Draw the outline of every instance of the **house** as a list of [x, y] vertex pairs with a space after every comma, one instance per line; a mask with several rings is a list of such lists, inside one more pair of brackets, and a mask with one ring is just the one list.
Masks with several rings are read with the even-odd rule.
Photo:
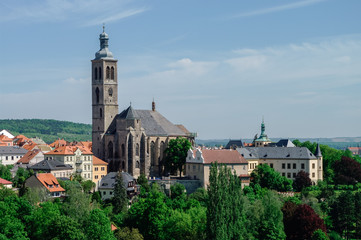
[[310, 174], [310, 178], [313, 183], [317, 183], [318, 180], [323, 180], [323, 176], [322, 157], [321, 151], [318, 144], [317, 150], [315, 155], [309, 151], [307, 147], [251, 147], [237, 148], [237, 150], [248, 162], [248, 175], [255, 169], [257, 165], [263, 164], [267, 164], [281, 174], [281, 175], [294, 180], [298, 172], [302, 170]]
[[50, 147], [54, 149], [62, 146], [68, 146], [69, 144], [70, 143], [63, 139], [59, 139], [50, 144]]
[[26, 143], [30, 142], [30, 139], [23, 135], [18, 135], [14, 137], [14, 145], [20, 146], [21, 147]]
[[1, 135], [0, 136], [0, 146], [13, 146], [13, 139], [8, 137], [8, 136], [3, 134]]
[[34, 170], [34, 172], [44, 172], [53, 174], [56, 178], [70, 178], [71, 174], [72, 174], [73, 170], [72, 166], [56, 160], [52, 159], [53, 160], [46, 159], [27, 168], [30, 169]]
[[93, 173], [93, 153], [87, 148], [80, 146], [61, 146], [49, 152], [44, 153], [45, 159], [52, 160], [50, 159], [56, 160], [69, 165], [73, 168], [73, 174], [77, 174], [86, 180], [93, 180], [92, 171]]
[[2, 178], [0, 178], [0, 189], [2, 187], [11, 189], [12, 187], [12, 182], [9, 181]]
[[94, 156], [93, 157], [93, 182], [96, 183], [96, 189], [97, 191], [99, 181], [105, 176], [107, 175], [108, 167], [108, 163]]
[[4, 135], [8, 137], [9, 138], [13, 139], [15, 137], [12, 133], [7, 130], [4, 129], [0, 131], [0, 135]]
[[59, 197], [64, 196], [65, 192], [65, 188], [64, 190], [59, 184], [56, 178], [50, 173], [39, 173], [32, 176], [26, 180], [25, 185], [26, 187], [33, 188], [45, 189], [49, 196], [54, 197]]
[[[114, 195], [114, 189], [116, 181], [116, 177], [119, 172], [111, 172], [101, 179], [99, 185], [98, 190], [100, 193], [103, 201], [104, 200], [109, 199], [113, 197]], [[131, 198], [139, 193], [139, 187], [136, 183], [136, 179], [128, 173], [124, 172], [120, 172], [120, 174], [122, 174], [123, 181], [123, 185], [124, 187], [127, 191], [128, 198]]]
[[29, 151], [25, 149], [17, 146], [0, 146], [0, 164], [5, 165], [13, 165], [25, 155], [25, 154]]
[[202, 186], [206, 189], [209, 184], [209, 177], [211, 164], [216, 162], [220, 164], [223, 164], [232, 169], [238, 177], [239, 176], [242, 182], [242, 187], [249, 184], [248, 166], [248, 162], [244, 159], [238, 151], [231, 149], [202, 149], [199, 148], [195, 149], [190, 149], [187, 155], [185, 171], [185, 175], [192, 179], [196, 179], [200, 180]]
[[361, 156], [361, 147], [348, 147], [347, 149], [351, 151], [353, 155], [357, 155]]
[[44, 156], [43, 152], [38, 149], [34, 149], [34, 150], [29, 151], [20, 159], [17, 162], [18, 165], [23, 165], [21, 166], [26, 167], [31, 166], [44, 160]]

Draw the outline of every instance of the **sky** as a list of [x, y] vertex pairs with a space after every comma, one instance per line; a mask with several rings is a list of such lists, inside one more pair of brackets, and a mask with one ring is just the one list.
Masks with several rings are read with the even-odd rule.
[[275, 0], [244, 1], [180, 0], [169, 1], [165, 0], [140, 1], [120, 0], [40, 0], [36, 1], [18, 0], [1, 0], [0, 5], [0, 46], [1, 50], [0, 67], [0, 119], [17, 119], [32, 118], [64, 120], [82, 123], [91, 123], [91, 61], [99, 47], [99, 37], [104, 22], [109, 38], [109, 49], [118, 61], [119, 112], [128, 107], [130, 103], [136, 109], [151, 109], [151, 103], [154, 97], [157, 111], [176, 124], [183, 124], [190, 132], [198, 132], [198, 139], [238, 139], [251, 138], [259, 132], [263, 116], [266, 126], [266, 132], [270, 138], [339, 137], [360, 137], [361, 101], [361, 0], [299, 0], [295, 1]]

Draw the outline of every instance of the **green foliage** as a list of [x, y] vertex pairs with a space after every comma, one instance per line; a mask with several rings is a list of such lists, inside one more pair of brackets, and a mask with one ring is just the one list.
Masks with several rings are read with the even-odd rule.
[[64, 239], [71, 240], [85, 240], [87, 239], [82, 230], [81, 224], [74, 219], [68, 216], [63, 215], [59, 215], [61, 216], [56, 217], [49, 226], [49, 234], [46, 239], [53, 239], [60, 240]]
[[258, 165], [255, 170], [251, 173], [251, 179], [253, 179], [251, 183], [251, 186], [258, 184], [263, 188], [266, 188], [282, 192], [287, 191], [291, 191], [292, 189], [292, 180], [280, 175], [280, 174], [268, 165], [266, 164], [262, 164], [264, 165]]
[[25, 181], [34, 174], [33, 170], [29, 170], [24, 168], [19, 167], [13, 180], [13, 185], [18, 188], [24, 187]]
[[84, 192], [88, 193], [92, 191], [95, 187], [96, 185], [93, 181], [89, 180], [87, 180], [82, 182], [81, 181], [81, 185], [82, 187]]
[[91, 141], [91, 134], [92, 132], [91, 125], [89, 124], [74, 123], [66, 121], [49, 120], [37, 119], [14, 119], [10, 120], [0, 120], [0, 129], [6, 129], [16, 135], [22, 134], [28, 137], [39, 137], [48, 143], [54, 142], [56, 140], [60, 138], [62, 139], [66, 139], [69, 141]]
[[102, 203], [101, 195], [99, 191], [97, 191], [93, 193], [91, 198], [92, 202], [96, 201], [98, 203]]
[[355, 184], [359, 182], [361, 182], [361, 164], [353, 159], [349, 157], [344, 156], [338, 161], [334, 162], [333, 166], [335, 175], [334, 181], [338, 184]]
[[313, 234], [311, 240], [329, 240], [329, 239], [326, 234], [326, 233], [321, 230], [322, 229], [317, 229]]
[[185, 138], [176, 138], [178, 139], [173, 139], [169, 141], [168, 145], [164, 152], [166, 155], [164, 164], [166, 168], [167, 169], [173, 173], [174, 172], [178, 170], [179, 170], [181, 176], [183, 169], [183, 165], [185, 165], [188, 150], [191, 148], [191, 143]]
[[206, 207], [207, 202], [208, 198], [208, 195], [207, 190], [206, 190], [203, 188], [198, 188], [196, 191], [189, 195], [189, 199], [193, 199], [200, 203], [201, 206]]
[[343, 191], [337, 198], [335, 202], [331, 205], [331, 209], [330, 214], [332, 221], [333, 229], [337, 232], [342, 236], [346, 237], [347, 239], [349, 238], [351, 233], [354, 229], [355, 215], [355, 211], [359, 211], [359, 209], [355, 210], [355, 203], [353, 194], [349, 191]]
[[144, 239], [142, 235], [140, 234], [138, 229], [135, 228], [131, 228], [126, 227], [116, 230], [115, 235], [116, 239], [119, 240], [142, 240]]
[[128, 205], [128, 199], [126, 190], [123, 184], [123, 178], [121, 172], [118, 172], [116, 178], [114, 189], [114, 196], [112, 199], [113, 207], [113, 212], [116, 214], [127, 211]]
[[111, 230], [111, 225], [110, 221], [107, 217], [104, 212], [99, 209], [95, 209], [91, 211], [90, 215], [85, 224], [84, 231], [87, 237], [87, 239], [98, 240], [108, 240], [115, 239]]
[[150, 185], [149, 185], [147, 177], [143, 174], [142, 174], [138, 177], [137, 182], [141, 187], [141, 188], [145, 190], [145, 192], [149, 192], [150, 190]]
[[5, 166], [5, 165], [0, 164], [0, 178], [2, 178], [9, 181], [12, 181], [12, 176], [10, 170], [11, 170], [13, 166], [9, 165]]
[[82, 190], [74, 185], [70, 185], [70, 187], [68, 191], [67, 192], [67, 197], [63, 204], [63, 209], [66, 215], [74, 219], [80, 223], [82, 223], [88, 218], [90, 211], [93, 208], [90, 204], [90, 196], [85, 193], [82, 192]]
[[6, 197], [15, 196], [16, 194], [13, 190], [5, 187], [2, 187], [0, 184], [0, 201], [3, 201]]

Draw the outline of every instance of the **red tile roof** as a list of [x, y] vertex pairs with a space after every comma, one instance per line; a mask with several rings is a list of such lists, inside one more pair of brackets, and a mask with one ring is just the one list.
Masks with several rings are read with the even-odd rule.
[[93, 165], [108, 165], [108, 163], [100, 159], [95, 156], [93, 156]]
[[[238, 151], [234, 150], [224, 149], [216, 149], [218, 150], [212, 149], [201, 149], [204, 160], [205, 165], [206, 164], [211, 164], [209, 163], [215, 162], [227, 164], [233, 164], [248, 163], [241, 155]], [[196, 152], [196, 150], [194, 150], [194, 155]]]
[[29, 142], [24, 144], [22, 147], [23, 148], [29, 151], [34, 149], [37, 145], [37, 144], [31, 141]]
[[9, 181], [2, 178], [0, 178], [0, 184], [7, 185], [7, 184], [11, 184], [13, 183]]
[[40, 173], [36, 175], [36, 178], [51, 192], [64, 192], [65, 190], [59, 184], [57, 180], [54, 176], [53, 174], [49, 173]]
[[46, 155], [74, 155], [74, 153], [78, 148], [82, 153], [83, 154], [88, 155], [92, 155], [93, 153], [87, 148], [83, 146], [61, 146], [49, 152], [43, 154]]
[[29, 151], [20, 159], [19, 159], [17, 163], [28, 164], [40, 151], [39, 149], [35, 149], [31, 151]]
[[59, 139], [50, 144], [51, 147], [53, 148], [57, 148], [61, 146], [67, 146], [69, 144], [66, 140], [62, 139]]

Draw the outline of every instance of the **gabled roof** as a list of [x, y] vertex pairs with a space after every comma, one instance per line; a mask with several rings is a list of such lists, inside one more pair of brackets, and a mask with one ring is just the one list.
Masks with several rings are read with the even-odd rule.
[[[118, 172], [110, 172], [100, 180], [99, 188], [112, 189], [114, 188], [116, 180], [116, 175], [117, 177]], [[121, 172], [123, 180], [123, 185], [127, 190], [128, 186], [128, 183], [132, 181], [135, 181], [135, 178], [128, 173], [124, 172]]]
[[[238, 151], [230, 149], [231, 150], [225, 149], [202, 149], [201, 151], [204, 160], [204, 164], [210, 164], [214, 162], [226, 164], [246, 164], [247, 162], [241, 155]], [[197, 149], [195, 149], [194, 151], [193, 149], [193, 154], [196, 154]]]
[[30, 161], [41, 152], [40, 151], [39, 149], [35, 149], [30, 151], [29, 151], [20, 159], [19, 159], [17, 163], [20, 164], [20, 163], [25, 164], [29, 164]]
[[282, 160], [289, 159], [297, 159], [301, 160], [310, 159], [317, 159], [315, 155], [310, 152], [307, 147], [247, 147], [243, 148], [237, 148], [237, 152], [238, 151], [243, 155], [245, 159], [284, 159]]
[[14, 140], [10, 138], [3, 134], [1, 135], [0, 136], [0, 141], [7, 142], [11, 142]]
[[22, 147], [22, 148], [27, 149], [29, 151], [34, 149], [37, 145], [35, 142], [29, 141], [31, 142], [25, 143]]
[[53, 174], [49, 173], [40, 173], [36, 175], [36, 178], [41, 182], [44, 187], [46, 187], [49, 192], [63, 192], [66, 190], [62, 188]]
[[89, 149], [83, 146], [61, 146], [49, 152], [43, 154], [46, 155], [74, 155], [77, 149], [78, 149], [83, 153], [81, 154], [91, 155], [93, 154]]
[[13, 183], [9, 181], [2, 178], [0, 178], [0, 184], [5, 185], [11, 184]]
[[134, 109], [130, 106], [129, 107], [121, 112], [118, 116], [118, 118], [125, 119], [139, 119], [139, 117]]
[[295, 145], [288, 139], [282, 139], [280, 140], [276, 143], [277, 148], [278, 147], [295, 147]]
[[57, 148], [61, 146], [67, 146], [68, 144], [69, 143], [65, 140], [63, 139], [59, 139], [50, 144], [50, 147], [55, 148]]
[[29, 151], [25, 149], [17, 146], [0, 146], [0, 154], [25, 154]]
[[62, 162], [55, 160], [46, 160], [46, 159], [44, 160], [29, 167], [28, 167], [29, 169], [40, 170], [49, 170], [47, 171], [56, 170], [70, 170], [74, 168], [71, 165], [62, 163]]
[[226, 146], [225, 149], [231, 149], [231, 148], [233, 149], [239, 147], [244, 147], [243, 143], [241, 139], [237, 140], [229, 140], [229, 141]]
[[93, 165], [108, 165], [108, 163], [102, 160], [95, 156], [93, 156]]

